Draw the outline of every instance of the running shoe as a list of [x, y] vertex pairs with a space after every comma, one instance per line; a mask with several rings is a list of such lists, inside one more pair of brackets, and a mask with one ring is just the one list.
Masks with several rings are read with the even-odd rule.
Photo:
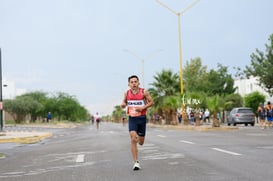
[[137, 161], [134, 163], [133, 170], [139, 170], [141, 168], [139, 162]]

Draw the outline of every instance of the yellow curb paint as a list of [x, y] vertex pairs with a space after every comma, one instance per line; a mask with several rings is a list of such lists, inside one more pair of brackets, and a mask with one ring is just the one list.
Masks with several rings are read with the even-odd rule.
[[36, 143], [44, 139], [52, 136], [54, 134], [50, 133], [46, 133], [36, 136], [31, 136], [18, 138], [14, 138], [0, 139], [0, 143], [15, 143], [30, 144]]
[[0, 153], [0, 159], [4, 159], [5, 158], [5, 154], [4, 153]]

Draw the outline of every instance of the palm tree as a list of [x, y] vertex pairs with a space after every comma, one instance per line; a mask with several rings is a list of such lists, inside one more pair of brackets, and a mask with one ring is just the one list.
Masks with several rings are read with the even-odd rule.
[[179, 95], [169, 96], [164, 97], [163, 102], [163, 103], [162, 107], [166, 116], [166, 124], [177, 124], [177, 108], [180, 107], [181, 103], [181, 96], [178, 94]]
[[176, 110], [179, 105], [179, 99], [177, 96], [179, 92], [180, 88], [179, 85], [179, 75], [176, 73], [174, 73], [170, 70], [162, 70], [162, 72], [158, 73], [154, 76], [155, 81], [149, 85], [153, 86], [149, 89], [149, 91], [154, 100], [154, 105], [152, 109], [152, 112], [156, 112], [157, 113], [162, 117], [166, 118], [166, 123], [168, 124], [175, 120], [174, 119], [173, 114], [176, 113]]
[[220, 127], [220, 122], [218, 118], [217, 114], [221, 114], [219, 113], [223, 110], [225, 105], [224, 104], [222, 100], [221, 102], [219, 95], [215, 95], [217, 96], [209, 97], [207, 100], [207, 104], [208, 108], [212, 114], [213, 120], [212, 128], [213, 127]]

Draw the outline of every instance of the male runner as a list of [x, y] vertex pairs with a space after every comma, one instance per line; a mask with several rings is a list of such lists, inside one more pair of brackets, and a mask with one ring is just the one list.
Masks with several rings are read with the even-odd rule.
[[101, 116], [97, 111], [94, 117], [95, 121], [96, 121], [96, 125], [97, 129], [99, 129], [99, 125], [101, 121]]
[[129, 114], [129, 131], [131, 139], [131, 149], [132, 155], [134, 162], [133, 170], [138, 170], [140, 169], [140, 165], [138, 159], [138, 155], [137, 142], [141, 145], [145, 144], [144, 143], [146, 130], [146, 110], [153, 105], [153, 100], [149, 93], [144, 89], [139, 87], [140, 83], [139, 82], [139, 78], [135, 75], [133, 75], [128, 78], [128, 84], [130, 89], [125, 92], [121, 107], [124, 108], [127, 106], [127, 114]]

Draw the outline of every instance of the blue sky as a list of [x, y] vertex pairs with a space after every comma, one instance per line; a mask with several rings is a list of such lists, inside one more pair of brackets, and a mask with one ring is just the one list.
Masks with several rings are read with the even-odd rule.
[[[142, 62], [131, 53], [123, 50], [127, 49], [144, 59], [144, 73], [145, 87], [149, 87], [149, 83], [154, 81], [153, 76], [164, 69], [170, 69], [174, 72], [179, 72], [178, 29], [178, 17], [169, 11], [154, 0], [0, 0], [0, 46], [2, 50], [2, 64], [3, 78], [13, 82], [18, 89], [25, 89], [29, 91], [41, 90], [48, 92], [65, 92], [76, 97], [91, 113], [99, 112], [103, 114], [110, 114], [114, 106], [120, 104], [123, 93], [127, 88], [127, 77], [133, 74], [142, 75]], [[229, 67], [229, 71], [232, 72], [232, 66], [243, 67], [250, 64], [250, 55], [257, 48], [263, 51], [270, 35], [273, 31], [272, 11], [273, 1], [269, 0], [201, 0], [196, 5], [184, 13], [181, 17], [181, 24], [183, 63], [197, 57], [201, 57], [203, 65], [207, 65], [209, 69], [216, 68], [218, 62]], [[193, 0], [160, 0], [178, 13], [194, 1]]]

